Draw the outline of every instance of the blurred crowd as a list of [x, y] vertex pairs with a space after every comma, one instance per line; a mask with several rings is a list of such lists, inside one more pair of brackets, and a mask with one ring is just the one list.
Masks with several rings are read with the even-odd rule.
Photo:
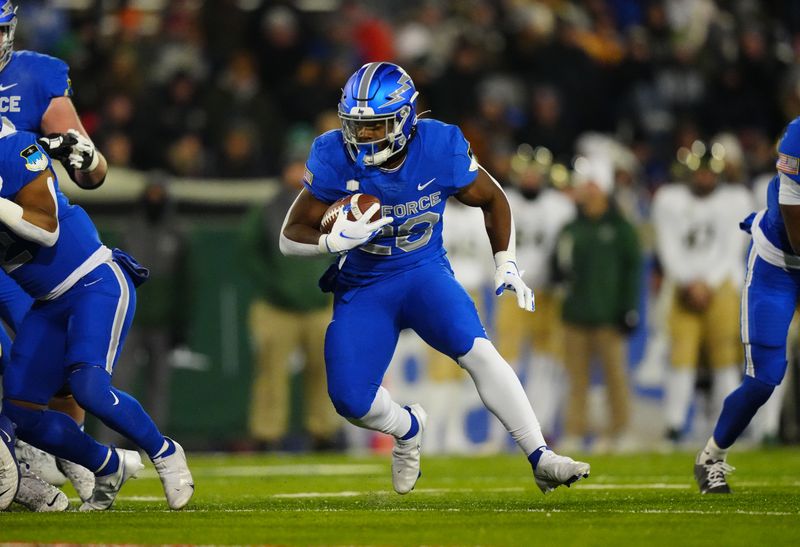
[[[645, 426], [672, 443], [685, 442], [694, 414], [712, 417], [742, 370], [736, 313], [746, 239], [736, 226], [748, 211], [764, 206], [765, 186], [774, 170], [774, 145], [784, 125], [800, 113], [800, 3], [790, 0], [447, 0], [298, 0], [291, 2], [260, 0], [27, 0], [20, 7], [16, 46], [56, 55], [70, 64], [76, 105], [87, 129], [112, 166], [193, 178], [275, 178], [294, 191], [312, 137], [339, 125], [335, 109], [347, 77], [366, 61], [393, 60], [409, 71], [420, 93], [418, 113], [460, 125], [481, 163], [507, 187], [516, 212], [518, 248], [540, 305], [533, 321], [502, 303], [484, 319], [494, 327], [501, 348], [523, 378], [547, 434], [578, 448], [596, 433], [618, 447], [630, 446], [639, 411], [631, 411], [631, 397], [655, 386], [663, 389], [662, 427]], [[285, 382], [287, 353], [314, 352], [315, 341], [285, 336], [280, 359], [261, 325], [266, 314], [303, 324], [327, 313], [326, 301], [309, 303], [291, 297], [301, 281], [289, 274], [273, 283], [280, 253], [269, 245], [277, 228], [263, 219], [279, 219], [291, 199], [284, 191], [272, 204], [254, 206], [244, 230], [253, 279], [262, 290], [251, 308], [251, 335], [258, 347], [251, 422], [260, 424], [267, 413], [279, 416], [271, 430], [250, 429], [262, 447], [279, 446], [287, 427]], [[471, 239], [469, 228], [483, 223], [452, 206], [445, 226], [446, 243], [457, 274], [479, 301], [489, 254], [482, 230]], [[601, 361], [610, 392], [608, 420], [597, 430], [588, 367], [595, 359]], [[433, 382], [453, 383], [454, 395], [446, 404], [464, 401], [459, 378], [430, 360]], [[632, 377], [624, 341], [644, 330], [645, 348]], [[782, 397], [777, 400], [758, 436], [776, 437]], [[314, 447], [330, 446], [337, 423], [311, 431]], [[694, 412], [695, 386], [710, 386], [706, 413]], [[321, 425], [328, 408], [310, 409], [307, 423]], [[309, 365], [308, 393], [322, 382]], [[595, 289], [609, 285], [627, 288], [625, 294]], [[297, 271], [287, 261], [280, 271]], [[459, 450], [458, 438], [445, 448]], [[275, 393], [255, 387], [273, 385]]]
[[800, 48], [800, 4], [787, 0], [414, 0], [404, 2], [349, 0], [304, 1], [228, 0], [123, 1], [28, 0], [21, 7], [17, 46], [50, 53], [66, 60], [71, 68], [77, 106], [87, 129], [113, 165], [147, 170], [157, 168], [176, 176], [241, 178], [279, 175], [284, 159], [302, 153], [316, 130], [318, 116], [335, 108], [344, 80], [363, 62], [394, 59], [410, 72], [420, 92], [420, 112], [461, 126], [484, 164], [502, 180], [508, 172], [512, 155], [521, 143], [548, 147], [558, 162], [570, 163], [578, 136], [588, 131], [612, 134], [630, 153], [636, 182], [647, 191], [670, 179], [677, 148], [727, 132], [740, 168], [735, 175], [745, 181], [770, 167], [770, 147], [785, 122], [800, 113], [800, 71], [794, 61]]

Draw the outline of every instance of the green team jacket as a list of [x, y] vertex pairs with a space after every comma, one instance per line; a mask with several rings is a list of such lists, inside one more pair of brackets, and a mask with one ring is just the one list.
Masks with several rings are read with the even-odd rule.
[[634, 227], [613, 206], [601, 217], [594, 220], [581, 214], [563, 229], [558, 238], [554, 258], [556, 279], [564, 282], [566, 290], [562, 313], [566, 322], [588, 326], [623, 325], [627, 313], [637, 310], [640, 291], [642, 259], [638, 238]]
[[296, 196], [287, 192], [281, 192], [267, 204], [252, 207], [241, 225], [239, 247], [246, 271], [250, 274], [251, 281], [256, 295], [276, 307], [290, 311], [303, 312], [321, 309], [329, 304], [331, 298], [319, 289], [318, 280], [332, 261], [332, 257], [303, 257], [283, 256], [279, 249], [280, 228], [285, 215]]

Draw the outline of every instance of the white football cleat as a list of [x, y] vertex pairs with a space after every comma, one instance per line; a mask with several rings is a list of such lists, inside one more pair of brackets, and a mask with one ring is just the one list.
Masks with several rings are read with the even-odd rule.
[[537, 485], [541, 490], [545, 494], [553, 490], [562, 485], [569, 487], [573, 483], [583, 478], [588, 478], [590, 471], [590, 466], [588, 463], [576, 461], [566, 456], [559, 455], [548, 449], [543, 452], [534, 471], [534, 475]]
[[23, 441], [17, 439], [16, 446], [16, 451], [17, 459], [21, 465], [24, 463], [30, 467], [30, 471], [43, 480], [54, 486], [60, 487], [66, 483], [67, 477], [58, 469], [55, 457], [48, 453]]
[[95, 477], [91, 471], [78, 464], [62, 458], [56, 458], [56, 464], [58, 468], [67, 478], [73, 486], [82, 501], [88, 501], [91, 497], [94, 489]]
[[14, 441], [15, 437], [13, 424], [6, 416], [0, 416], [0, 511], [4, 510], [10, 506], [16, 495], [18, 490], [20, 479], [20, 470], [15, 455]]
[[187, 505], [194, 493], [194, 484], [184, 451], [180, 444], [173, 440], [169, 439], [175, 445], [175, 452], [165, 457], [158, 457], [151, 459], [161, 480], [169, 507], [174, 510], [179, 510]]
[[412, 404], [407, 408], [412, 415], [416, 417], [419, 427], [417, 434], [410, 439], [406, 440], [395, 438], [395, 443], [392, 453], [392, 481], [394, 489], [398, 494], [406, 494], [412, 490], [421, 474], [420, 469], [420, 462], [421, 442], [427, 419], [427, 414], [419, 404]]
[[106, 510], [113, 504], [122, 486], [127, 480], [135, 477], [144, 467], [142, 463], [140, 454], [136, 451], [114, 448], [119, 458], [119, 466], [116, 472], [103, 476], [96, 476], [92, 496], [80, 506], [80, 511]]
[[36, 475], [26, 462], [20, 465], [20, 476], [19, 489], [14, 501], [22, 505], [31, 511], [36, 512], [57, 512], [66, 511], [69, 506], [69, 502], [67, 497], [61, 490], [45, 481]]

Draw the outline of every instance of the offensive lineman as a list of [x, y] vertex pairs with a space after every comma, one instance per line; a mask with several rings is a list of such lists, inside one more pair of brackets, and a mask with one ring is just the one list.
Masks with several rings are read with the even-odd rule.
[[[10, 0], [6, 0], [0, 8], [0, 114], [5, 117], [19, 130], [44, 135], [42, 142], [50, 156], [60, 160], [73, 180], [82, 188], [91, 189], [99, 187], [106, 178], [107, 162], [101, 153], [96, 150], [82, 125], [71, 100], [72, 89], [68, 74], [69, 67], [59, 59], [30, 51], [14, 51], [13, 46], [17, 20], [17, 8]], [[51, 483], [59, 485], [64, 479], [58, 480], [58, 471], [62, 472], [72, 483], [80, 497], [85, 501], [93, 491], [93, 476], [89, 471], [67, 460], [57, 460], [57, 470], [50, 456], [19, 442], [17, 450], [24, 471], [27, 464]], [[0, 272], [0, 316], [15, 333], [33, 301], [4, 272]], [[70, 415], [81, 425], [86, 415], [69, 394], [59, 394], [50, 403], [50, 407]], [[57, 505], [37, 504], [34, 508], [29, 501], [26, 506], [40, 510], [51, 510], [55, 507], [64, 507], [63, 503]], [[4, 353], [9, 353], [9, 340], [4, 336]], [[20, 492], [27, 492], [24, 481]]]
[[81, 510], [104, 510], [111, 506], [123, 483], [143, 468], [138, 452], [103, 446], [86, 434], [70, 416], [46, 408], [47, 402], [66, 384], [78, 403], [109, 426], [133, 441], [149, 455], [160, 477], [170, 509], [182, 509], [194, 494], [194, 484], [180, 444], [163, 436], [135, 398], [110, 386], [113, 368], [133, 318], [136, 299], [135, 286], [146, 280], [149, 273], [124, 252], [106, 248], [99, 240], [96, 229], [84, 210], [70, 203], [60, 191], [50, 160], [33, 133], [18, 131], [3, 117], [0, 132], [0, 239], [3, 243], [2, 266], [36, 302], [24, 319], [12, 350], [12, 359], [4, 375], [2, 414], [16, 424], [16, 434], [23, 440], [95, 472], [93, 495], [81, 505]]

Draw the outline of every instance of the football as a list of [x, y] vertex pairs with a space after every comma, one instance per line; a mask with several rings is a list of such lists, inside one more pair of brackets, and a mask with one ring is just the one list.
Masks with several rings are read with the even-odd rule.
[[[340, 210], [344, 209], [347, 213], [349, 220], [354, 221], [360, 219], [365, 212], [374, 204], [380, 205], [380, 200], [375, 196], [361, 193], [357, 193], [352, 195], [344, 197], [331, 204], [324, 214], [321, 221], [320, 227], [320, 231], [324, 233], [330, 233], [331, 229], [339, 214]], [[379, 208], [378, 210], [369, 221], [374, 221], [381, 218], [381, 212]]]

